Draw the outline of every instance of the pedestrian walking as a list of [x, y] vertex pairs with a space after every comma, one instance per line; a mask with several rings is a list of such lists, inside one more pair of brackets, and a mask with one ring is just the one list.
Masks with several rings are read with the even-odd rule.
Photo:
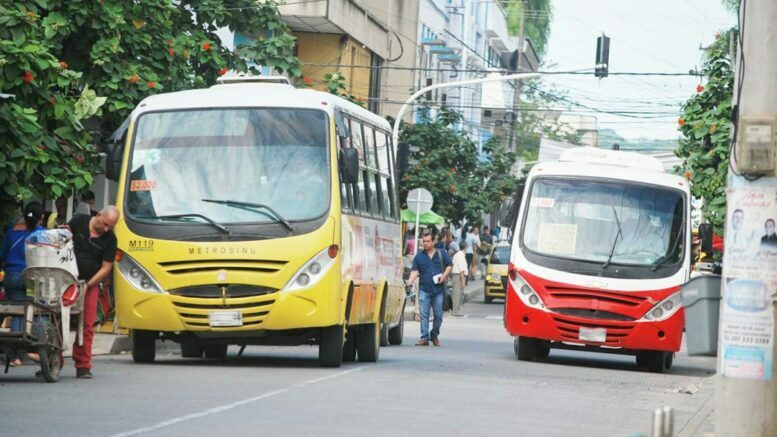
[[460, 246], [455, 242], [450, 245], [457, 251], [453, 254], [452, 263], [452, 280], [453, 284], [452, 307], [451, 316], [458, 317], [462, 316], [461, 311], [461, 307], [463, 294], [466, 283], [466, 278], [468, 271], [465, 254], [466, 242], [462, 242]]
[[85, 280], [87, 288], [84, 300], [83, 319], [84, 323], [83, 334], [83, 345], [74, 344], [72, 356], [75, 363], [77, 378], [91, 379], [92, 344], [94, 335], [94, 325], [97, 315], [97, 307], [100, 283], [111, 273], [117, 245], [117, 240], [112, 230], [118, 221], [120, 216], [119, 210], [113, 206], [107, 206], [94, 216], [83, 214], [76, 214], [67, 224], [73, 234], [74, 252], [79, 273], [79, 279]]
[[469, 271], [467, 279], [467, 283], [470, 278], [474, 278], [474, 276], [477, 271], [477, 264], [474, 260], [480, 246], [479, 231], [477, 227], [473, 226], [465, 239], [466, 247], [466, 259]]
[[[452, 263], [445, 250], [435, 250], [433, 237], [427, 230], [422, 237], [423, 251], [417, 253], [413, 260], [412, 270], [407, 284], [412, 284], [418, 277], [419, 281], [419, 298], [421, 322], [420, 330], [421, 336], [416, 346], [427, 346], [431, 343], [435, 346], [441, 346], [439, 336], [443, 318], [443, 306], [445, 294], [445, 283], [451, 271]], [[430, 306], [434, 314], [433, 328], [429, 332], [429, 318]]]
[[[24, 208], [23, 216], [14, 223], [7, 231], [4, 237], [0, 257], [4, 274], [3, 282], [8, 300], [19, 301], [27, 300], [26, 288], [22, 274], [26, 267], [25, 248], [25, 239], [37, 230], [43, 230], [42, 224], [44, 213], [43, 205], [39, 202], [33, 201]], [[22, 317], [14, 316], [11, 320], [11, 332], [19, 332], [23, 331]], [[14, 367], [21, 365], [21, 355], [17, 353], [9, 359], [9, 366]]]

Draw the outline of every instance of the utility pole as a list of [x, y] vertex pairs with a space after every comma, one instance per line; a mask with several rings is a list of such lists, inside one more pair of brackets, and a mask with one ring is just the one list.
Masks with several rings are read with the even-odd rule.
[[[515, 81], [514, 85], [513, 100], [513, 108], [511, 116], [509, 142], [508, 147], [508, 151], [514, 151], [515, 132], [517, 120], [518, 110], [520, 99], [521, 81], [520, 79]], [[521, 1], [519, 28], [519, 46], [517, 52], [516, 72], [520, 72], [521, 64], [521, 58], [523, 57], [525, 32], [525, 3]]]
[[777, 360], [774, 353], [777, 334], [777, 244], [771, 239], [777, 214], [777, 176], [775, 169], [777, 126], [777, 60], [773, 50], [777, 45], [777, 3], [772, 0], [743, 0], [740, 6], [740, 45], [736, 64], [737, 74], [734, 95], [735, 120], [734, 135], [727, 189], [727, 221], [724, 252], [718, 368], [716, 391], [716, 436], [777, 436]]

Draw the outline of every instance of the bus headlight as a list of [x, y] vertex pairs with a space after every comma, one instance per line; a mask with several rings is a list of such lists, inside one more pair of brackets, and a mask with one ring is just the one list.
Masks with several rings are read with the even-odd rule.
[[681, 308], [681, 298], [682, 300], [681, 292], [678, 291], [657, 304], [643, 316], [641, 320], [654, 321], [660, 321], [669, 318]]
[[128, 282], [137, 289], [145, 292], [156, 293], [163, 293], [163, 289], [148, 272], [133, 259], [125, 253], [122, 252], [121, 255], [116, 257], [117, 260], [116, 265], [117, 269]]
[[338, 251], [332, 250], [332, 246], [330, 246], [320, 252], [302, 266], [285, 286], [283, 290], [294, 291], [306, 288], [316, 283], [323, 277], [334, 262]]
[[536, 292], [529, 284], [524, 281], [522, 277], [515, 272], [511, 272], [509, 276], [511, 282], [515, 293], [524, 304], [525, 305], [535, 309], [546, 310], [545, 306], [538, 294]]

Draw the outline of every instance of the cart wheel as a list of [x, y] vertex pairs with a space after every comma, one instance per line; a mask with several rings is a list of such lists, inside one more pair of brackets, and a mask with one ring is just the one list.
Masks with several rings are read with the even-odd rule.
[[57, 382], [62, 365], [61, 358], [62, 342], [57, 328], [49, 321], [41, 321], [36, 322], [36, 332], [38, 336], [38, 342], [41, 343], [38, 347], [38, 351], [42, 375], [47, 382]]

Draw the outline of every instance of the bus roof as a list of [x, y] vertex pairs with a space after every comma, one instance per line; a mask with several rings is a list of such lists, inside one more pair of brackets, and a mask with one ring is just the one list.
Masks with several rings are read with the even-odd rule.
[[385, 119], [356, 104], [332, 94], [309, 89], [299, 89], [287, 84], [274, 82], [258, 82], [228, 81], [208, 88], [158, 94], [146, 98], [140, 102], [133, 112], [132, 117], [134, 119], [144, 112], [210, 108], [261, 107], [320, 109], [330, 113], [337, 109], [345, 113], [356, 117], [386, 130], [390, 130], [390, 125]]
[[654, 157], [633, 152], [611, 150], [592, 147], [575, 147], [562, 152], [559, 158], [559, 162], [574, 162], [637, 168], [660, 172], [664, 172], [663, 164], [659, 160]]
[[627, 182], [645, 183], [676, 188], [685, 192], [689, 192], [689, 183], [684, 177], [666, 172], [660, 162], [652, 157], [632, 152], [624, 152], [588, 147], [580, 147], [563, 152], [558, 161], [539, 163], [532, 168], [529, 175], [530, 179], [543, 176], [562, 176], [586, 178], [620, 180]]

